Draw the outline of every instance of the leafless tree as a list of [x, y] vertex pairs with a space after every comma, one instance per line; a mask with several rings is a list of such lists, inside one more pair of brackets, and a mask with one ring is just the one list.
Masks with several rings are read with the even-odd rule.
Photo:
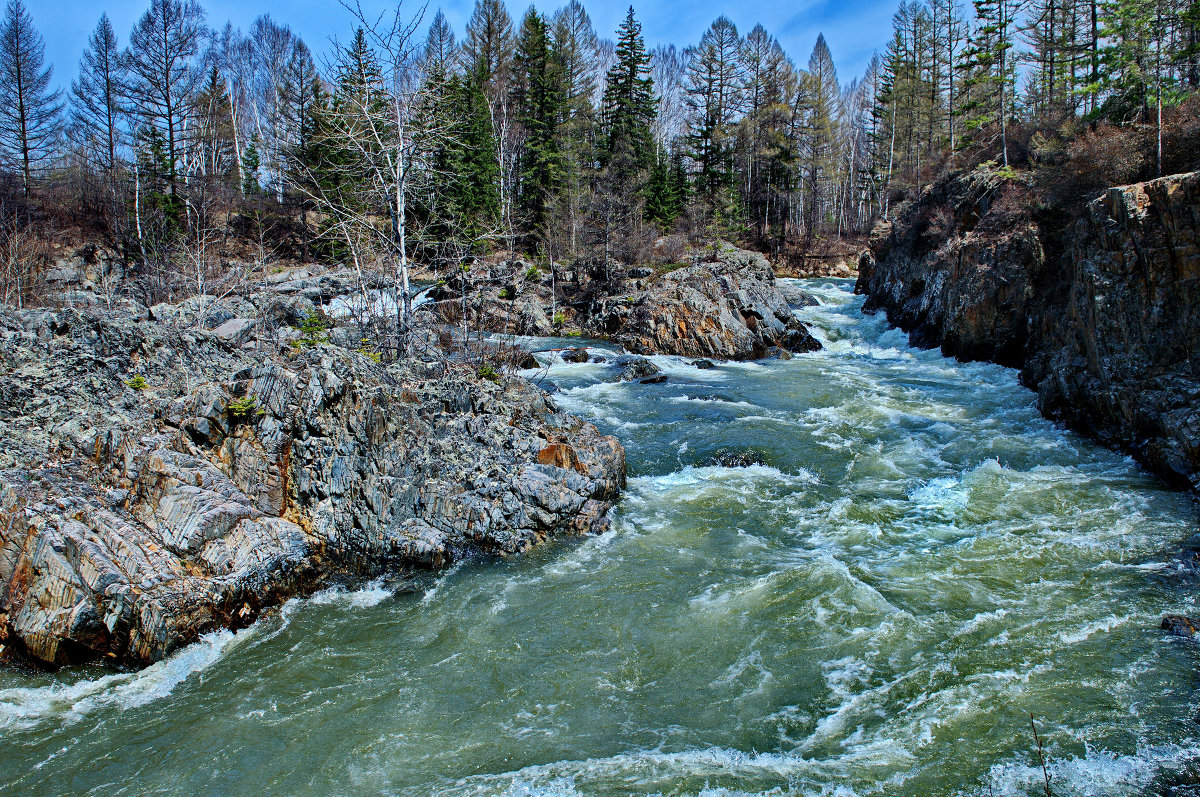
[[179, 168], [185, 145], [184, 135], [203, 74], [196, 61], [204, 29], [204, 12], [195, 0], [152, 0], [151, 5], [134, 28], [127, 53], [130, 78], [126, 93], [132, 109], [142, 124], [155, 127], [165, 139], [169, 172], [167, 178], [169, 194], [178, 195]]
[[53, 68], [44, 64], [44, 41], [34, 26], [31, 15], [20, 0], [9, 0], [0, 30], [0, 148], [5, 156], [13, 160], [21, 176], [23, 191], [28, 196], [32, 173], [45, 161], [51, 157], [61, 129], [61, 90], [50, 91]]

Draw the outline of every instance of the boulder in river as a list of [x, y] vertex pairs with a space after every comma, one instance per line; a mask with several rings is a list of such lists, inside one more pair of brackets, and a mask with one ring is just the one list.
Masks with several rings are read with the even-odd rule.
[[618, 381], [628, 381], [643, 380], [661, 375], [661, 369], [645, 357], [627, 355], [616, 358], [613, 362], [613, 366], [618, 369]]

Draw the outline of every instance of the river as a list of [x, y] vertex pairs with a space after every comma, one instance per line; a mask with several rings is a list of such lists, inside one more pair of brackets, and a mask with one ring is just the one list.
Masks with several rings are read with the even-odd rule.
[[[801, 311], [826, 349], [789, 360], [726, 364], [702, 371], [675, 357], [654, 358], [671, 379], [663, 385], [611, 384], [606, 365], [554, 363], [549, 370], [560, 404], [618, 436], [627, 447], [631, 478], [609, 534], [556, 542], [512, 561], [473, 561], [399, 591], [383, 581], [294, 601], [242, 633], [218, 633], [137, 674], [76, 667], [53, 674], [0, 670], [0, 793], [7, 795], [740, 795], [1043, 795], [1030, 714], [1042, 736], [1054, 795], [1153, 795], [1200, 758], [1200, 729], [1193, 706], [1200, 662], [1196, 644], [1156, 630], [1163, 613], [1197, 613], [1197, 578], [1180, 565], [1180, 553], [1196, 531], [1196, 510], [1187, 496], [1164, 489], [1133, 462], [1042, 420], [1014, 371], [986, 363], [961, 364], [913, 347], [881, 318], [864, 317], [848, 280], [804, 282], [822, 304]], [[732, 469], [708, 464], [719, 450], [755, 452], [764, 464]]]

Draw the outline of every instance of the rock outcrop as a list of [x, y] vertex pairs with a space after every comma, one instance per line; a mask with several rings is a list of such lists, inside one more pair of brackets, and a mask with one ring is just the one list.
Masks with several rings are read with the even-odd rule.
[[641, 354], [664, 353], [688, 357], [739, 360], [763, 358], [775, 347], [797, 352], [814, 351], [822, 348], [791, 310], [786, 297], [777, 289], [772, 268], [763, 255], [729, 247], [722, 249], [717, 258], [676, 269], [642, 285], [628, 295], [601, 297], [590, 306], [585, 330], [611, 338], [630, 351]]
[[617, 440], [559, 409], [546, 394], [514, 377], [480, 378], [472, 367], [436, 362], [383, 366], [364, 354], [320, 343], [280, 356], [259, 355], [216, 332], [175, 328], [152, 321], [75, 311], [0, 313], [0, 487], [0, 647], [50, 665], [100, 658], [132, 666], [147, 665], [212, 628], [245, 626], [273, 604], [339, 579], [358, 579], [409, 567], [435, 568], [475, 552], [505, 554], [523, 551], [552, 535], [601, 531], [625, 478], [624, 452]]
[[663, 354], [737, 360], [766, 358], [773, 348], [797, 352], [814, 351], [821, 347], [795, 315], [785, 294], [777, 287], [770, 263], [760, 254], [724, 245], [697, 251], [689, 262], [670, 266], [625, 268], [614, 264], [560, 271], [555, 279], [530, 264], [517, 262], [481, 267], [455, 277], [435, 292], [436, 301], [427, 306], [445, 322], [459, 322], [465, 315], [472, 325], [488, 331], [532, 335], [560, 334], [569, 331], [614, 341], [637, 354]]
[[894, 224], [879, 227], [861, 261], [857, 291], [868, 294], [866, 309], [884, 309], [893, 323], [911, 332], [913, 341], [963, 359], [987, 359], [1022, 369], [1021, 379], [1036, 391], [1043, 413], [1134, 457], [1172, 483], [1200, 489], [1200, 173], [1182, 174], [1113, 189], [1089, 201], [1080, 217], [1065, 226], [1035, 215], [1032, 189], [982, 169], [941, 180], [898, 213]]

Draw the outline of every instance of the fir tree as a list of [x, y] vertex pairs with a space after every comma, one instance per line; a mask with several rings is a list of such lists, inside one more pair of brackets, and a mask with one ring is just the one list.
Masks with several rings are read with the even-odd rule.
[[625, 20], [620, 26], [615, 51], [616, 62], [608, 73], [603, 102], [603, 117], [606, 135], [602, 155], [604, 164], [613, 168], [622, 178], [631, 178], [652, 165], [654, 156], [652, 125], [655, 115], [653, 83], [649, 75], [649, 59], [641, 33], [641, 25], [635, 20], [634, 9], [630, 7]]
[[546, 20], [531, 10], [524, 20], [515, 58], [515, 68], [518, 78], [514, 94], [520, 122], [526, 132], [521, 161], [521, 179], [518, 205], [526, 230], [534, 234], [545, 233], [548, 229], [550, 209], [561, 188], [565, 170], [559, 132], [566, 110], [562, 63], [553, 50]]

